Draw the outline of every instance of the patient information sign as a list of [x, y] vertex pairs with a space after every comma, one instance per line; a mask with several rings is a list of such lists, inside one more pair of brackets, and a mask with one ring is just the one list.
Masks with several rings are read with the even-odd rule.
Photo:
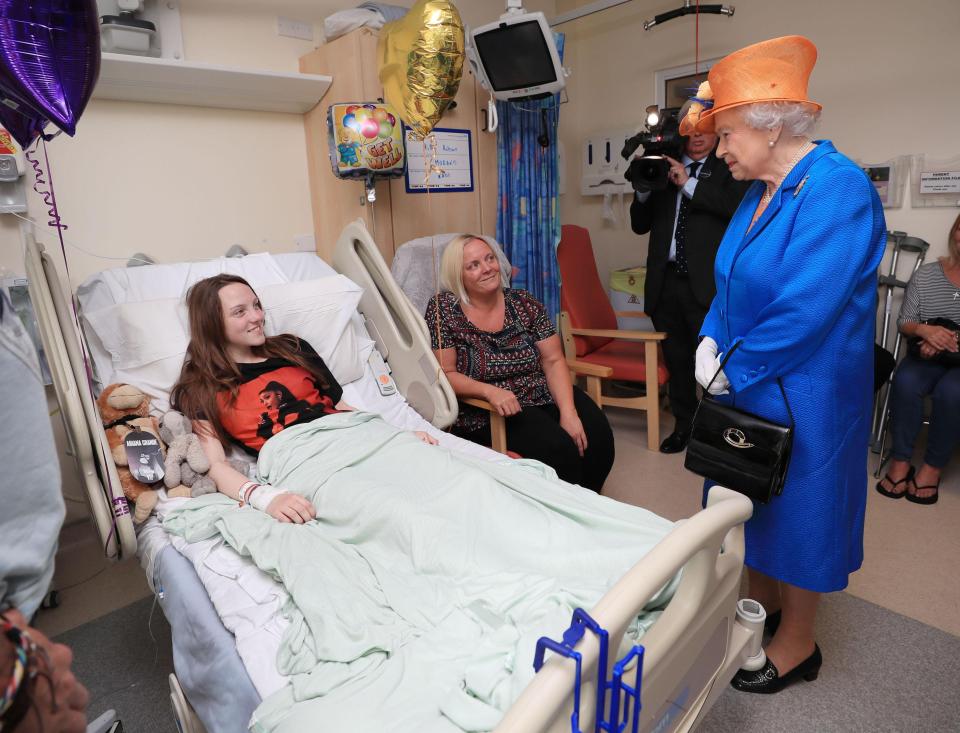
[[920, 193], [924, 194], [933, 193], [960, 193], [960, 171], [937, 171], [933, 172], [922, 172], [920, 175]]
[[404, 127], [407, 160], [406, 177], [406, 192], [411, 193], [439, 192], [470, 191], [474, 189], [473, 179], [471, 134], [469, 130], [435, 128], [425, 139], [421, 140], [412, 129]]

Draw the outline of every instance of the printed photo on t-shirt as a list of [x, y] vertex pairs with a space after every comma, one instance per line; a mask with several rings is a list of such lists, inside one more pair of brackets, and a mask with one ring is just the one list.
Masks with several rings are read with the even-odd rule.
[[240, 386], [235, 404], [227, 407], [225, 397], [221, 396], [221, 420], [227, 431], [247, 448], [258, 451], [269, 438], [290, 426], [311, 421], [320, 417], [337, 412], [331, 397], [325, 394], [308, 371], [298, 366], [282, 366], [251, 379]]

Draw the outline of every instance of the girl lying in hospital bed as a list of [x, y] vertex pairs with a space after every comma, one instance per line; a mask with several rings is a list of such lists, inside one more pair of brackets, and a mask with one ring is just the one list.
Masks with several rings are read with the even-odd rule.
[[[172, 391], [171, 402], [179, 410], [197, 421], [196, 429], [211, 465], [210, 474], [221, 493], [262, 510], [279, 521], [300, 523], [316, 517], [308, 500], [278, 487], [255, 484], [227, 463], [223, 445], [233, 443], [255, 457], [266, 440], [287, 427], [355, 409], [342, 400], [342, 388], [310, 344], [291, 335], [264, 336], [264, 311], [257, 295], [243, 278], [225, 273], [197, 282], [186, 295], [192, 337], [180, 379]], [[426, 443], [437, 444], [435, 438], [419, 430], [414, 434]]]
[[[171, 396], [174, 405], [198, 423], [220, 493], [189, 500], [166, 514], [164, 527], [190, 542], [217, 536], [283, 583], [292, 600], [282, 610], [289, 621], [277, 657], [278, 670], [292, 683], [266, 698], [253, 716], [253, 731], [300, 731], [316, 729], [366, 731], [479, 731], [492, 729], [533, 675], [532, 660], [537, 637], [562, 635], [574, 607], [588, 608], [670, 530], [671, 523], [638, 507], [622, 504], [558, 480], [553, 470], [535, 461], [487, 461], [432, 445], [432, 437], [399, 430], [371, 413], [349, 410], [334, 379], [306, 343], [293, 337], [264, 338], [260, 306], [254, 291], [241, 279], [222, 275], [196, 283], [187, 298], [192, 337], [181, 376]], [[258, 487], [223, 462], [223, 443], [234, 441], [258, 456]], [[629, 643], [651, 624], [673, 590], [672, 582], [653, 597], [628, 633]]]

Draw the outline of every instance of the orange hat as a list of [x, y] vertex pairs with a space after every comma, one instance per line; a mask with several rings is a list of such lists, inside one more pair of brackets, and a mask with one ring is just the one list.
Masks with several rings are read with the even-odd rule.
[[808, 80], [817, 58], [817, 48], [808, 38], [794, 35], [772, 39], [748, 46], [725, 57], [710, 69], [707, 82], [701, 84], [680, 127], [681, 135], [689, 135], [695, 132], [713, 132], [715, 122], [712, 118], [718, 111], [758, 102], [803, 102], [819, 110], [822, 106], [809, 100], [807, 94]]

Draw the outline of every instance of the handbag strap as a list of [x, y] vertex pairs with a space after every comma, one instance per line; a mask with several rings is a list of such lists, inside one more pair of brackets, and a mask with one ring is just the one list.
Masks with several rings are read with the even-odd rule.
[[[736, 342], [724, 355], [717, 370], [711, 379], [705, 391], [706, 394], [709, 394], [709, 390], [718, 376], [723, 370], [727, 362], [732, 355], [741, 344], [742, 340]], [[786, 407], [790, 421], [791, 428], [795, 429], [794, 417], [780, 377], [777, 377], [776, 381], [778, 385]]]

